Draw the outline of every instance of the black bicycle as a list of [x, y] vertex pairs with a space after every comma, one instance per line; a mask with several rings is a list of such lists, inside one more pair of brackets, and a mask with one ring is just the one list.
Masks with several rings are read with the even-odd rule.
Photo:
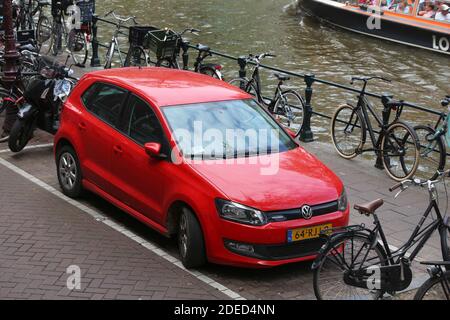
[[268, 57], [275, 57], [275, 55], [268, 53], [264, 53], [256, 56], [251, 54], [248, 56], [239, 58], [239, 65], [246, 66], [249, 64], [254, 64], [254, 69], [250, 78], [237, 78], [229, 81], [229, 83], [240, 88], [255, 97], [259, 103], [266, 107], [271, 114], [285, 127], [291, 130], [296, 137], [300, 134], [302, 124], [305, 102], [302, 96], [292, 89], [283, 89], [284, 82], [290, 80], [289, 76], [281, 74], [273, 74], [279, 80], [273, 98], [269, 99], [263, 96], [262, 89], [262, 84], [259, 72], [261, 60]]
[[444, 170], [446, 163], [447, 152], [446, 147], [446, 142], [450, 147], [450, 136], [448, 133], [448, 127], [450, 119], [450, 95], [448, 95], [441, 101], [441, 105], [445, 108], [449, 107], [448, 111], [441, 113], [434, 127], [432, 127], [425, 125], [419, 125], [414, 127], [415, 130], [419, 139], [420, 149], [420, 163], [416, 175], [421, 178], [426, 179], [430, 179], [432, 180], [436, 178], [436, 172]]
[[422, 264], [431, 266], [427, 268], [430, 278], [420, 286], [415, 295], [414, 300], [450, 300], [450, 271], [445, 271], [450, 269], [450, 261], [427, 261], [420, 264]]
[[[348, 103], [339, 106], [335, 112], [331, 122], [331, 137], [336, 150], [340, 156], [347, 159], [351, 159], [365, 152], [374, 152], [377, 156], [377, 167], [384, 168], [389, 176], [393, 179], [397, 181], [411, 178], [415, 173], [419, 164], [419, 143], [417, 135], [413, 128], [399, 120], [405, 102], [394, 100], [390, 95], [384, 95], [381, 100], [383, 105], [382, 118], [380, 118], [369, 101], [366, 96], [366, 88], [369, 81], [374, 79], [378, 79], [387, 82], [391, 81], [381, 77], [352, 77], [352, 84], [356, 81], [361, 81], [364, 83], [357, 102], [356, 106]], [[368, 112], [369, 111], [372, 115], [380, 128], [379, 132], [374, 131]], [[372, 143], [372, 148], [363, 149], [367, 139], [367, 131]], [[394, 119], [390, 120], [392, 111], [395, 111]]]
[[34, 29], [34, 23], [32, 11], [34, 10], [33, 5], [34, 5], [33, 0], [17, 0], [12, 3], [13, 15], [15, 19], [15, 26], [16, 30], [27, 30]]
[[[450, 261], [450, 222], [449, 217], [444, 218], [438, 206], [438, 193], [435, 186], [438, 182], [445, 182], [445, 178], [449, 176], [450, 170], [439, 173], [438, 180], [406, 180], [395, 185], [389, 189], [391, 192], [400, 189], [396, 196], [407, 189], [409, 185], [413, 185], [427, 188], [430, 198], [429, 204], [422, 217], [408, 240], [398, 249], [391, 251], [381, 224], [375, 211], [383, 204], [383, 200], [379, 199], [363, 205], [355, 205], [354, 208], [364, 215], [373, 217], [375, 227], [371, 230], [363, 225], [356, 225], [340, 228], [332, 229], [320, 235], [327, 239], [312, 267], [314, 271], [314, 289], [317, 299], [332, 300], [365, 299], [381, 299], [385, 293], [394, 294], [407, 288], [412, 280], [411, 264], [435, 231], [439, 231], [443, 261]], [[435, 220], [425, 223], [433, 209], [435, 213]], [[409, 255], [409, 249], [413, 250]]]

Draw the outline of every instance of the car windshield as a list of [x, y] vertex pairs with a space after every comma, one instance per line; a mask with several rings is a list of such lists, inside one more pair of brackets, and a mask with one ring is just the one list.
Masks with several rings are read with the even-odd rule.
[[229, 101], [213, 102], [163, 107], [163, 112], [171, 128], [175, 140], [185, 157], [195, 159], [225, 159], [283, 152], [297, 147], [296, 143], [287, 135], [270, 115], [266, 112], [254, 100], [233, 100]]

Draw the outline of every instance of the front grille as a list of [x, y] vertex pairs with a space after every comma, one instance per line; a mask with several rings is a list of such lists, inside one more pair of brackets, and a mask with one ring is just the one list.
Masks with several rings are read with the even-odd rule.
[[[270, 222], [276, 222], [290, 220], [300, 219], [304, 219], [301, 213], [301, 207], [298, 208], [278, 211], [265, 212], [267, 217]], [[330, 202], [311, 206], [312, 212], [312, 216], [319, 216], [331, 213], [338, 211], [338, 200]]]
[[317, 254], [321, 247], [327, 240], [323, 238], [316, 238], [297, 242], [273, 245], [246, 244], [246, 246], [250, 246], [254, 249], [250, 252], [250, 251], [237, 250], [229, 245], [230, 242], [236, 243], [238, 242], [227, 240], [224, 241], [225, 247], [229, 250], [240, 255], [265, 260], [281, 260], [298, 258]]

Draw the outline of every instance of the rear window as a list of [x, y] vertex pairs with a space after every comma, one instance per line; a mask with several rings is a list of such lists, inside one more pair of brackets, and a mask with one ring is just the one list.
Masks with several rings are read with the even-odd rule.
[[112, 85], [100, 83], [96, 83], [86, 90], [82, 96], [82, 102], [87, 109], [99, 118], [111, 125], [115, 125], [120, 114], [121, 108], [127, 96], [127, 91]]

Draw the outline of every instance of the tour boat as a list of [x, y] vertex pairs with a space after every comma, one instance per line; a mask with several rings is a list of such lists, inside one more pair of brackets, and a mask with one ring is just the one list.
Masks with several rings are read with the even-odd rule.
[[[381, 0], [375, 0], [374, 5], [358, 4], [343, 3], [331, 0], [299, 0], [299, 6], [307, 13], [317, 17], [339, 27], [356, 32], [367, 35], [433, 51], [450, 55], [450, 21], [439, 21], [432, 18], [426, 18], [419, 15], [419, 7], [425, 0], [411, 0], [408, 4], [410, 13], [401, 13], [387, 9], [387, 6], [380, 7]], [[444, 4], [450, 7], [450, 4], [445, 1], [440, 1], [439, 8]]]

